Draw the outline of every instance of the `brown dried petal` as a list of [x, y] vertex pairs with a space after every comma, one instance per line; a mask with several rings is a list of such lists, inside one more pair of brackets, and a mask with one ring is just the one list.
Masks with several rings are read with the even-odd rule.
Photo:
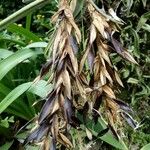
[[114, 98], [115, 100], [115, 95], [111, 88], [106, 85], [105, 84], [102, 88], [106, 94], [109, 94], [107, 95], [111, 98]]
[[61, 28], [58, 28], [55, 39], [53, 47], [53, 63], [54, 63], [56, 56], [57, 50], [60, 40], [62, 31]]
[[62, 75], [63, 84], [65, 87], [65, 91], [66, 95], [70, 100], [71, 98], [71, 83], [69, 74], [67, 70], [66, 69], [62, 72], [61, 77]]
[[121, 113], [122, 116], [133, 129], [135, 129], [137, 125], [135, 121], [128, 113], [124, 112]]
[[91, 74], [93, 72], [94, 58], [95, 58], [94, 55], [93, 51], [91, 49], [88, 54], [88, 62]]
[[75, 55], [76, 55], [78, 51], [78, 47], [76, 39], [72, 36], [69, 37], [69, 42]]
[[69, 46], [68, 45], [67, 49], [66, 49], [69, 55], [72, 65], [73, 68], [76, 76], [77, 72], [78, 74], [78, 64], [77, 59], [74, 54], [71, 47]]
[[132, 56], [126, 51], [125, 50], [122, 54], [123, 57], [129, 61], [133, 63], [138, 65], [138, 64]]
[[90, 36], [90, 43], [92, 46], [92, 44], [95, 40], [97, 35], [95, 26], [93, 24], [91, 25]]
[[114, 101], [121, 107], [119, 108], [125, 111], [130, 112], [134, 113], [133, 112], [133, 111], [131, 107], [129, 105], [122, 101], [117, 99], [114, 99]]
[[64, 107], [66, 114], [67, 117], [69, 122], [71, 122], [71, 118], [73, 114], [72, 105], [71, 101], [68, 99], [66, 99], [64, 105]]
[[63, 134], [59, 132], [58, 137], [58, 141], [64, 145], [65, 146], [69, 148], [69, 147], [72, 148], [73, 146], [69, 139]]
[[117, 72], [115, 70], [115, 77], [117, 82], [123, 87], [124, 87], [122, 82]]
[[38, 122], [39, 122], [40, 125], [46, 117], [47, 118], [49, 115], [53, 114], [57, 109], [58, 111], [59, 106], [58, 103], [58, 99], [56, 95], [55, 96], [56, 92], [52, 92], [49, 98], [44, 105], [40, 113]]
[[40, 77], [41, 77], [46, 74], [47, 74], [52, 64], [52, 60], [49, 60], [48, 62], [43, 65], [42, 64], [42, 69], [40, 71]]

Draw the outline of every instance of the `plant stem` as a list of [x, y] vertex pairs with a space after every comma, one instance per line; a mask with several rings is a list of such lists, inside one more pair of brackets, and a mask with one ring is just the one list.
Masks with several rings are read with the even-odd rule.
[[0, 22], [0, 31], [5, 28], [11, 23], [13, 23], [17, 21], [25, 16], [36, 9], [40, 8], [38, 7], [42, 7], [45, 6], [48, 2], [49, 4], [50, 0], [37, 0], [27, 5], [16, 12], [9, 16], [5, 19]]

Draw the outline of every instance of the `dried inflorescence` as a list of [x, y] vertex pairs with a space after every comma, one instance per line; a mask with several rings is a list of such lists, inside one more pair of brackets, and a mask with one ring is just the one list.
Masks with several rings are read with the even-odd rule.
[[127, 121], [130, 125], [131, 126], [135, 128], [136, 127], [135, 123], [130, 115], [128, 115], [128, 112], [132, 112], [131, 108], [128, 105], [121, 101], [116, 98], [115, 93], [115, 92], [119, 91], [117, 87], [118, 87], [118, 84], [123, 87], [123, 84], [120, 79], [116, 69], [113, 65], [110, 59], [110, 54], [113, 50], [117, 52], [120, 56], [129, 61], [133, 63], [138, 64], [125, 48], [122, 47], [121, 43], [114, 38], [114, 33], [117, 32], [117, 28], [116, 24], [121, 24], [124, 22], [119, 18], [118, 18], [112, 8], [108, 9], [109, 14], [106, 13], [104, 9], [100, 9], [90, 0], [88, 0], [87, 3], [88, 11], [91, 18], [91, 22], [89, 38], [87, 48], [83, 57], [82, 58], [80, 65], [80, 72], [83, 72], [84, 68], [85, 61], [87, 60], [88, 61], [88, 65], [90, 69], [90, 76], [89, 87], [93, 87], [91, 88], [95, 90], [91, 90], [89, 99], [92, 99], [93, 105], [92, 109], [93, 109], [94, 114], [93, 115], [95, 121], [99, 120], [98, 119], [98, 116], [96, 112], [97, 111], [98, 111], [101, 103], [103, 100], [104, 106], [105, 106], [104, 111], [108, 119], [108, 123], [111, 128], [116, 134], [117, 136], [117, 129], [118, 125], [121, 125], [121, 115], [122, 117], [127, 119]]
[[[40, 74], [40, 79], [49, 72], [51, 72], [51, 76], [49, 82], [53, 83], [53, 90], [46, 96], [46, 101], [40, 113], [38, 121], [38, 127], [29, 135], [25, 141], [25, 143], [34, 142], [39, 142], [43, 141], [43, 148], [48, 149], [56, 149], [56, 143], [58, 142], [68, 148], [72, 147], [71, 141], [68, 137], [70, 126], [76, 127], [80, 124], [78, 120], [75, 116], [75, 113], [79, 110], [83, 112], [84, 121], [86, 122], [85, 117], [88, 111], [92, 114], [95, 124], [98, 120], [100, 116], [99, 109], [102, 102], [103, 102], [104, 106], [105, 117], [107, 117], [109, 126], [113, 133], [117, 134], [117, 125], [121, 124], [121, 116], [126, 119], [129, 124], [133, 127], [137, 126], [128, 112], [133, 112], [127, 104], [116, 98], [115, 93], [117, 90], [117, 84], [123, 85], [115, 67], [114, 68], [109, 56], [112, 50], [114, 50], [124, 58], [134, 63], [137, 63], [130, 54], [122, 47], [121, 43], [114, 38], [114, 33], [117, 32], [117, 28], [114, 24], [122, 24], [123, 22], [120, 18], [119, 19], [111, 8], [108, 15], [104, 9], [98, 9], [92, 0], [87, 0], [86, 4], [91, 21], [90, 31], [87, 48], [80, 62], [77, 57], [78, 47], [81, 41], [81, 33], [75, 22], [72, 14], [72, 10], [66, 0], [60, 0], [59, 9], [52, 18], [52, 22], [56, 23], [57, 28], [54, 36], [54, 40], [52, 46], [51, 58], [42, 68]], [[90, 70], [85, 69], [86, 59]]]

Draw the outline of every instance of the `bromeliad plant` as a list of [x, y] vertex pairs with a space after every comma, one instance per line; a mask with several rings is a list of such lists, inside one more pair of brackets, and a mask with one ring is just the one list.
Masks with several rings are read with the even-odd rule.
[[[86, 12], [88, 14], [90, 22], [89, 32], [87, 41], [88, 41], [87, 47], [82, 58], [78, 57], [79, 47], [81, 40], [81, 33], [74, 19], [73, 14], [75, 0], [70, 1], [64, 0], [60, 0], [59, 9], [54, 15], [52, 19], [56, 26], [56, 30], [53, 36], [53, 42], [49, 43], [47, 50], [50, 54], [50, 57], [47, 63], [42, 67], [39, 78], [41, 79], [44, 75], [49, 75], [49, 79], [48, 82], [53, 84], [53, 87], [46, 97], [46, 101], [40, 113], [38, 120], [36, 129], [27, 137], [24, 143], [27, 144], [30, 142], [42, 142], [42, 147], [45, 149], [49, 149], [53, 150], [56, 149], [58, 143], [63, 145], [68, 148], [73, 148], [69, 133], [70, 127], [72, 126], [76, 128], [79, 127], [81, 122], [87, 125], [87, 120], [93, 116], [93, 124], [97, 123], [99, 117], [107, 120], [107, 127], [103, 132], [103, 134], [107, 133], [109, 128], [116, 138], [119, 139], [122, 132], [118, 132], [122, 125], [123, 117], [129, 124], [129, 125], [135, 129], [138, 124], [134, 121], [129, 113], [132, 113], [132, 109], [127, 104], [116, 97], [115, 93], [119, 92], [118, 84], [124, 86], [120, 79], [116, 68], [112, 63], [110, 57], [111, 52], [114, 51], [120, 55], [123, 58], [133, 63], [137, 64], [134, 59], [115, 37], [115, 33], [120, 29], [119, 25], [124, 23], [116, 14], [112, 8], [109, 8], [107, 13], [105, 10], [105, 3], [102, 3], [102, 9], [99, 9], [92, 0], [88, 0], [85, 2]], [[101, 103], [104, 107], [100, 108]], [[90, 132], [89, 128], [88, 132]]]

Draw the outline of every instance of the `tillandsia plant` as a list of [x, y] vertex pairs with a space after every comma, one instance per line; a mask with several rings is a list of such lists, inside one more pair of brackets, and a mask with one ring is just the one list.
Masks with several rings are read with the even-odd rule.
[[[115, 93], [119, 92], [119, 85], [124, 86], [117, 72], [117, 68], [112, 63], [110, 57], [111, 51], [114, 51], [127, 60], [133, 63], [137, 64], [133, 57], [129, 53], [114, 36], [116, 32], [119, 32], [119, 26], [124, 23], [116, 14], [112, 8], [109, 8], [107, 12], [105, 10], [105, 3], [102, 2], [102, 9], [99, 9], [92, 0], [88, 0], [84, 3], [89, 16], [90, 24], [88, 38], [87, 47], [84, 51], [84, 54], [82, 58], [78, 58], [79, 47], [81, 40], [81, 34], [79, 29], [75, 22], [73, 15], [75, 0], [70, 1], [68, 0], [60, 0], [59, 9], [52, 18], [52, 20], [56, 25], [56, 29], [53, 35], [53, 42], [49, 42], [47, 49], [50, 53], [50, 57], [47, 63], [42, 68], [40, 74], [40, 79], [45, 75], [49, 75], [49, 79], [48, 82], [53, 84], [53, 89], [47, 94], [46, 101], [40, 113], [36, 128], [26, 139], [24, 143], [34, 142], [41, 143], [42, 149], [48, 149], [55, 150], [58, 144], [64, 145], [67, 148], [73, 148], [69, 133], [71, 126], [78, 128], [80, 125], [81, 119], [80, 121], [76, 114], [79, 113], [83, 117], [83, 121], [86, 125], [86, 120], [88, 116], [93, 116], [93, 124], [97, 122], [99, 117], [107, 119], [108, 127], [104, 132], [105, 134], [110, 129], [116, 138], [120, 138], [121, 133], [118, 133], [118, 129], [122, 127], [122, 117], [128, 122], [131, 127], [136, 128], [137, 124], [132, 118], [129, 113], [133, 112], [129, 105], [117, 98]], [[103, 109], [99, 110], [102, 103]]]

